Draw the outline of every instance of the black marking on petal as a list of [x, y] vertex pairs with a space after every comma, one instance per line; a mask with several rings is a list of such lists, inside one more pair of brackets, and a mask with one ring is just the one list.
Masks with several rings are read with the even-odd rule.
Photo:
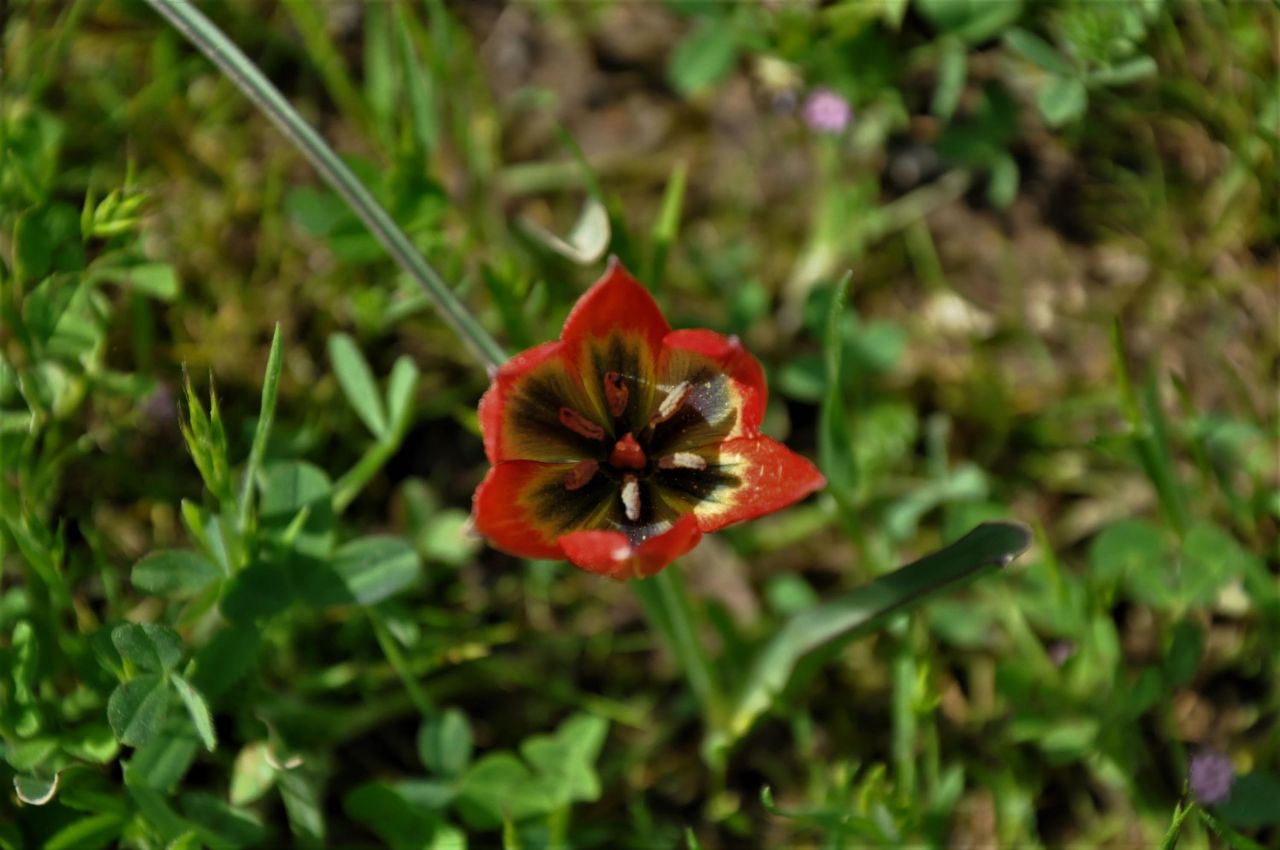
[[549, 459], [576, 459], [600, 455], [602, 446], [599, 442], [565, 427], [560, 418], [560, 409], [574, 409], [581, 404], [581, 397], [575, 393], [566, 374], [549, 371], [531, 373], [515, 387], [508, 401], [504, 425], [510, 435], [520, 446], [538, 452], [522, 451], [521, 455]]
[[689, 469], [683, 468], [657, 469], [651, 478], [654, 486], [666, 492], [665, 494], [675, 498], [688, 505], [693, 506], [705, 501], [715, 501], [715, 494], [733, 490], [741, 485], [741, 479], [736, 475], [728, 471], [726, 467], [715, 464], [709, 464], [705, 469]]

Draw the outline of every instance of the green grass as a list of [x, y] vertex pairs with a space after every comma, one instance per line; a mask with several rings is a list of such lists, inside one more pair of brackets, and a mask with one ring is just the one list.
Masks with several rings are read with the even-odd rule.
[[[1279, 840], [1280, 476], [1275, 270], [1280, 259], [1276, 6], [1263, 2], [954, 4], [931, 0], [879, 4], [562, 3], [208, 4], [206, 11], [352, 169], [477, 328], [512, 352], [550, 338], [610, 252], [644, 277], [675, 324], [737, 334], [765, 365], [772, 391], [764, 431], [821, 462], [830, 489], [797, 507], [714, 535], [639, 594], [562, 564], [518, 562], [465, 534], [471, 492], [487, 469], [474, 408], [488, 377], [425, 292], [243, 93], [142, 2], [15, 2], [5, 24], [0, 129], [0, 848], [333, 846], [836, 847], [923, 845], [1257, 847]], [[878, 593], [902, 591], [916, 573], [890, 573], [995, 519], [1030, 525], [1035, 544], [1013, 564], [891, 617]], [[1189, 759], [1208, 748], [1228, 754], [1238, 775], [1228, 802], [1199, 806], [1186, 788]], [[854, 124], [837, 137], [808, 130], [799, 110], [816, 85], [852, 99]]]

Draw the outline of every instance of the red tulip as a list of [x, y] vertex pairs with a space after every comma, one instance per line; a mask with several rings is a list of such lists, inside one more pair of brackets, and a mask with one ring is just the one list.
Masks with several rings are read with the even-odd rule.
[[735, 338], [700, 329], [672, 331], [651, 295], [614, 258], [602, 278], [584, 294], [569, 314], [559, 340], [538, 345], [515, 356], [499, 369], [478, 407], [486, 454], [493, 467], [474, 494], [473, 519], [476, 529], [500, 550], [530, 558], [567, 559], [582, 569], [618, 580], [651, 576], [697, 545], [702, 534], [781, 509], [823, 486], [826, 481], [810, 461], [759, 433], [767, 392], [762, 368]]

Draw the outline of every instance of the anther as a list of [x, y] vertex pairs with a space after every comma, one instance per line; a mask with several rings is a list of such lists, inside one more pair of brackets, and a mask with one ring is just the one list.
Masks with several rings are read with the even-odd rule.
[[599, 425], [587, 419], [577, 412], [567, 407], [562, 407], [559, 411], [559, 421], [567, 428], [588, 439], [599, 440], [604, 439], [604, 429]]
[[629, 390], [621, 374], [615, 371], [609, 371], [604, 374], [603, 379], [604, 392], [609, 412], [614, 417], [619, 417], [625, 412], [629, 398]]
[[564, 487], [571, 491], [579, 489], [589, 483], [595, 475], [598, 469], [598, 462], [594, 460], [585, 460], [574, 465], [564, 477]]
[[661, 457], [658, 462], [659, 469], [679, 469], [702, 470], [708, 466], [706, 460], [701, 456], [691, 452], [677, 452]]
[[621, 497], [627, 519], [634, 522], [639, 520], [641, 507], [639, 483], [636, 476], [628, 474], [624, 478], [621, 493]]
[[643, 450], [631, 433], [627, 433], [624, 437], [617, 442], [610, 455], [609, 460], [610, 464], [615, 467], [622, 467], [634, 469], [643, 469], [647, 462], [647, 458]]
[[655, 425], [670, 419], [683, 405], [687, 400], [692, 390], [691, 384], [687, 381], [682, 381], [667, 394], [650, 420], [650, 425]]

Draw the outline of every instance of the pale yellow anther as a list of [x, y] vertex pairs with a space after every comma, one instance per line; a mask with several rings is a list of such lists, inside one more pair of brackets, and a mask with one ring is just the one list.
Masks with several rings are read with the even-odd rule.
[[679, 469], [702, 470], [707, 467], [707, 462], [703, 457], [692, 452], [676, 452], [659, 458], [658, 466], [663, 469]]
[[627, 519], [634, 522], [639, 520], [641, 510], [640, 491], [637, 478], [633, 475], [625, 475], [622, 484], [621, 497]]
[[687, 381], [682, 381], [667, 394], [652, 417], [651, 424], [656, 424], [665, 421], [675, 414], [686, 401], [691, 392], [693, 386]]

